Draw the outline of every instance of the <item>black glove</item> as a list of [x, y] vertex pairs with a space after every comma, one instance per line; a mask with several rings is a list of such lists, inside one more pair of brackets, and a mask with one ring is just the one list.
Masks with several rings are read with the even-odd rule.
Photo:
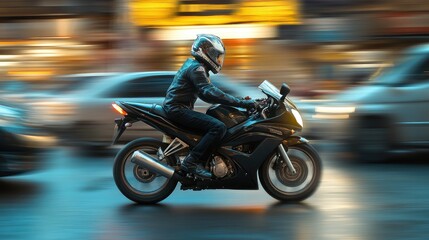
[[242, 100], [240, 104], [240, 108], [241, 107], [248, 109], [253, 109], [251, 108], [255, 109], [257, 106], [257, 102], [255, 100], [249, 99], [247, 100]]

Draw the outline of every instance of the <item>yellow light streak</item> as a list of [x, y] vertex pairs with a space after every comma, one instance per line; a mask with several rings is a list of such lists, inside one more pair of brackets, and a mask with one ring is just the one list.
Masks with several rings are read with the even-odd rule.
[[349, 117], [349, 115], [347, 114], [337, 114], [333, 115], [323, 114], [316, 114], [311, 116], [313, 117], [311, 118], [320, 119], [348, 119]]

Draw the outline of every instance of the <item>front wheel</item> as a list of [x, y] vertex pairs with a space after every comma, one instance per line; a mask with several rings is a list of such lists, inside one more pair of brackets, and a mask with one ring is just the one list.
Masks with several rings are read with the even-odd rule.
[[296, 174], [292, 174], [287, 165], [278, 151], [273, 154], [272, 157], [266, 160], [259, 170], [259, 178], [265, 191], [273, 197], [281, 201], [290, 202], [296, 202], [304, 200], [313, 194], [317, 188], [319, 184], [321, 176], [321, 170], [322, 166], [320, 158], [316, 150], [310, 145], [306, 143], [290, 146], [287, 153], [296, 171]]
[[127, 144], [117, 155], [115, 159], [113, 171], [114, 179], [117, 186], [124, 196], [133, 201], [142, 204], [152, 204], [161, 201], [170, 195], [174, 190], [177, 184], [177, 180], [170, 179], [155, 173], [154, 173], [131, 162], [131, 157], [134, 151], [143, 151], [157, 158], [157, 152], [160, 147], [163, 151], [167, 145], [155, 139], [149, 139], [143, 138], [141, 139], [137, 139]]

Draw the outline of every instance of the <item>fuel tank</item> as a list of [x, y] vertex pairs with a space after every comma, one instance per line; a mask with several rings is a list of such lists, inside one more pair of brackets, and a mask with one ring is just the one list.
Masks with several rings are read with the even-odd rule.
[[244, 110], [242, 111], [234, 107], [223, 105], [216, 104], [211, 107], [207, 110], [206, 114], [211, 116], [223, 122], [228, 127], [226, 128], [230, 128], [240, 123], [245, 121], [248, 117], [247, 118], [247, 114]]

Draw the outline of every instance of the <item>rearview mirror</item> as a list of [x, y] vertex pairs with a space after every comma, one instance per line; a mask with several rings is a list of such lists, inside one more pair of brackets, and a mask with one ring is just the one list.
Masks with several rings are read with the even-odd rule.
[[290, 92], [290, 87], [285, 83], [283, 83], [280, 90], [280, 94], [284, 97], [283, 98], [287, 96]]

